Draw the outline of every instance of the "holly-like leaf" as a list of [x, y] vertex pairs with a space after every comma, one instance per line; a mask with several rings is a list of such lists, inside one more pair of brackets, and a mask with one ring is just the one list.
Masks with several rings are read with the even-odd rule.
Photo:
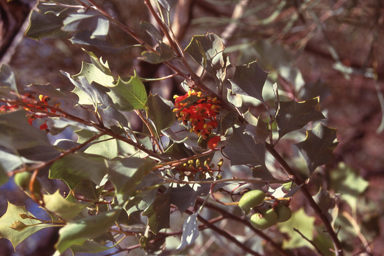
[[113, 248], [116, 245], [114, 245], [110, 247], [103, 245], [92, 240], [87, 240], [81, 245], [72, 245], [70, 248], [70, 249], [74, 255], [77, 253], [85, 253], [92, 254], [108, 250]]
[[195, 213], [189, 216], [184, 220], [183, 227], [183, 231], [180, 244], [177, 248], [176, 250], [181, 250], [190, 245], [194, 242], [199, 235], [199, 232], [197, 222], [197, 216], [198, 212], [195, 212]]
[[147, 216], [149, 221], [149, 225], [151, 230], [154, 234], [156, 234], [163, 228], [169, 228], [170, 226], [170, 204], [171, 194], [170, 189], [163, 194], [158, 195], [153, 202], [142, 214], [143, 216]]
[[107, 172], [107, 168], [104, 157], [97, 156], [78, 152], [76, 153], [67, 155], [54, 163], [50, 169], [49, 174], [49, 179], [59, 179], [65, 182], [71, 190], [75, 189], [76, 185], [80, 183], [84, 179], [92, 180], [95, 184], [99, 184]]
[[141, 80], [137, 75], [135, 71], [133, 75], [128, 82], [126, 82], [120, 78], [114, 86], [108, 87], [111, 91], [107, 93], [111, 98], [116, 108], [123, 111], [130, 111], [135, 109], [139, 110], [140, 109], [146, 109], [147, 94], [144, 85]]
[[357, 203], [359, 196], [366, 190], [369, 185], [369, 182], [365, 180], [359, 175], [359, 171], [349, 166], [344, 163], [339, 163], [337, 169], [331, 171], [331, 188], [337, 193], [341, 193], [341, 199], [345, 201], [349, 204], [351, 208], [354, 212], [356, 211]]
[[82, 219], [73, 222], [69, 222], [67, 225], [60, 229], [59, 234], [60, 236], [58, 241], [55, 246], [60, 253], [63, 253], [65, 250], [74, 245], [83, 245], [87, 240], [95, 238], [101, 235], [107, 231], [114, 224], [116, 220], [119, 215], [121, 208], [115, 208], [115, 209]]
[[173, 111], [172, 110], [174, 107], [171, 101], [166, 100], [161, 97], [162, 96], [156, 95], [149, 95], [146, 104], [148, 111], [148, 117], [151, 119], [155, 126], [158, 133], [159, 134], [161, 134], [161, 131], [171, 126], [175, 121], [175, 115]]
[[121, 202], [125, 201], [135, 191], [137, 186], [143, 179], [148, 173], [154, 165], [154, 163], [150, 161], [141, 158], [135, 157], [121, 159], [117, 158], [112, 161], [108, 161], [108, 174], [107, 178], [112, 182], [115, 187], [118, 201]]
[[242, 99], [241, 95], [235, 94], [233, 93], [231, 89], [227, 89], [227, 98], [228, 102], [229, 102], [236, 107], [241, 107], [242, 105]]
[[118, 156], [119, 152], [118, 151], [117, 140], [108, 135], [104, 135], [93, 141], [92, 145], [89, 146], [84, 152], [88, 154], [100, 155], [108, 159], [112, 159]]
[[29, 164], [37, 164], [42, 163], [41, 161], [37, 161], [28, 159], [8, 152], [1, 148], [0, 149], [0, 169], [7, 173], [12, 171], [21, 166]]
[[46, 133], [30, 125], [27, 120], [26, 115], [27, 113], [23, 110], [18, 110], [16, 111], [9, 112], [0, 115], [0, 145], [11, 150], [18, 150], [30, 148], [38, 146], [44, 146], [51, 147], [47, 137]]
[[266, 78], [268, 74], [259, 67], [256, 62], [252, 62], [247, 65], [240, 66], [236, 66], [236, 69], [233, 78], [229, 80], [231, 84], [232, 88], [232, 93], [237, 94], [243, 95], [247, 95], [255, 98], [264, 103], [262, 96], [262, 92]]
[[92, 9], [88, 9], [82, 13], [80, 12], [72, 13], [67, 17], [63, 21], [64, 26], [62, 28], [63, 31], [74, 32], [86, 30], [92, 31], [90, 38], [92, 39], [96, 38], [100, 39], [104, 39], [108, 35], [109, 29], [109, 20], [103, 15], [99, 12]]
[[332, 160], [332, 153], [335, 148], [338, 144], [336, 136], [336, 129], [328, 128], [321, 123], [311, 130], [306, 131], [306, 139], [302, 142], [296, 144], [301, 153], [306, 161], [308, 168], [310, 174], [312, 174], [318, 166], [328, 163]]
[[140, 59], [153, 64], [156, 64], [172, 60], [174, 57], [174, 51], [167, 45], [163, 43], [159, 43], [161, 44], [157, 47], [156, 48], [156, 52], [146, 51], [144, 51], [140, 54], [143, 56], [138, 59]]
[[12, 204], [8, 202], [7, 212], [0, 218], [0, 238], [5, 238], [11, 241], [14, 248], [25, 239], [36, 232], [50, 226], [48, 225], [41, 225], [37, 226], [36, 224], [42, 223], [39, 221], [34, 219], [24, 218], [24, 219], [19, 215], [25, 216], [29, 216], [34, 217], [34, 215], [29, 212], [22, 206], [17, 206]]
[[2, 64], [0, 68], [0, 85], [9, 87], [10, 88], [15, 92], [18, 92], [15, 79], [15, 76], [10, 66], [6, 64]]
[[59, 217], [64, 219], [65, 220], [70, 220], [82, 212], [82, 210], [88, 205], [79, 203], [72, 202], [63, 198], [58, 189], [54, 194], [50, 195], [43, 195], [44, 207], [51, 212], [53, 212]]
[[291, 219], [286, 222], [277, 224], [277, 226], [282, 233], [286, 233], [287, 235], [283, 242], [283, 249], [294, 249], [306, 246], [313, 249], [313, 246], [297, 232], [293, 230], [295, 229], [299, 230], [307, 239], [312, 240], [313, 238], [314, 225], [315, 217], [311, 217], [306, 214], [303, 208], [302, 208], [297, 211], [293, 213]]
[[34, 11], [33, 10], [30, 16], [30, 21], [29, 26], [25, 34], [28, 37], [37, 40], [44, 38], [61, 38], [65, 37], [68, 33], [60, 29], [63, 27], [63, 21], [65, 17], [61, 16], [57, 16], [51, 13], [44, 14]]
[[231, 159], [231, 165], [237, 165], [248, 164], [256, 166], [265, 166], [265, 144], [256, 144], [253, 140], [251, 136], [247, 134], [244, 134], [245, 125], [233, 130], [233, 135], [227, 140], [228, 144], [224, 149], [224, 153]]
[[225, 80], [227, 66], [230, 64], [229, 60], [228, 55], [224, 53], [225, 47], [220, 37], [212, 33], [208, 33], [205, 35], [195, 35], [185, 50], [189, 55], [220, 83]]
[[309, 100], [301, 102], [295, 102], [294, 100], [287, 102], [280, 102], [280, 108], [277, 114], [276, 119], [279, 135], [280, 138], [289, 132], [297, 130], [305, 126], [307, 123], [325, 118], [321, 112], [319, 103], [319, 99], [317, 96], [316, 98]]
[[338, 215], [339, 209], [336, 203], [336, 198], [330, 195], [330, 193], [322, 188], [320, 188], [319, 192], [314, 196], [313, 197], [315, 201], [322, 211], [326, 216], [333, 227], [333, 225]]

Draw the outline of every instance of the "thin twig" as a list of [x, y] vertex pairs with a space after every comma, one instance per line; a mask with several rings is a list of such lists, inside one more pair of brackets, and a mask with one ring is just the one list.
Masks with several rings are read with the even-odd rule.
[[294, 231], [298, 233], [299, 233], [300, 236], [311, 244], [317, 251], [320, 255], [324, 256], [324, 255], [314, 243], [298, 230], [299, 229], [293, 228]]

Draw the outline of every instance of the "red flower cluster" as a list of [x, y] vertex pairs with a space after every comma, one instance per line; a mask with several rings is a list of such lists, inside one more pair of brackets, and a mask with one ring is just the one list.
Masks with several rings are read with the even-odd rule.
[[[182, 96], [175, 96], [175, 109], [172, 111], [177, 112], [176, 116], [181, 120], [182, 120], [184, 125], [191, 124], [190, 132], [193, 132], [204, 139], [208, 138], [214, 128], [217, 128], [218, 124], [216, 117], [221, 109], [221, 102], [217, 98], [213, 98], [210, 96], [202, 96], [202, 93], [192, 90]], [[182, 103], [183, 100], [194, 95], [195, 95], [201, 98], [195, 103], [188, 107], [187, 106], [188, 103]]]
[[[51, 113], [53, 113], [57, 112], [55, 111], [57, 110], [49, 108], [48, 102], [50, 98], [47, 96], [40, 95], [39, 97], [39, 101], [35, 101], [35, 97], [31, 94], [27, 93], [20, 97], [22, 97], [22, 101], [31, 104], [25, 104], [27, 105], [22, 108], [29, 112], [27, 116], [28, 117], [28, 121], [32, 126], [32, 122], [36, 119], [42, 117], [37, 115], [36, 115], [34, 110], [41, 110], [48, 113], [48, 109]], [[13, 111], [20, 108], [21, 107], [16, 104], [12, 104], [14, 105], [4, 105], [0, 106], [0, 113], [5, 112]], [[48, 128], [46, 122], [40, 126], [40, 130], [47, 130]], [[48, 107], [39, 105], [39, 103], [42, 103]], [[54, 106], [57, 107], [61, 104], [59, 103]]]

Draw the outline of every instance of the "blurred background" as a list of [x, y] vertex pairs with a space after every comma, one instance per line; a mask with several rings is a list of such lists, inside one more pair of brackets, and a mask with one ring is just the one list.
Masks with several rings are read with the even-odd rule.
[[[232, 64], [241, 65], [257, 59], [260, 66], [270, 74], [269, 80], [276, 83], [287, 92], [286, 97], [302, 101], [319, 95], [321, 106], [327, 116], [327, 126], [338, 128], [337, 137], [340, 142], [335, 151], [335, 163], [342, 161], [355, 168], [370, 185], [364, 197], [375, 205], [377, 216], [376, 229], [369, 242], [373, 244], [373, 255], [383, 255], [384, 245], [377, 242], [384, 240], [381, 232], [384, 228], [384, 148], [383, 117], [384, 99], [382, 94], [384, 89], [384, 2], [380, 0], [273, 0], [269, 1], [255, 0], [179, 0], [172, 10], [173, 30], [185, 49], [193, 35], [201, 35], [211, 31], [224, 39]], [[117, 54], [110, 54], [93, 47], [72, 44], [69, 40], [47, 39], [36, 41], [25, 37], [24, 33], [28, 26], [28, 15], [37, 2], [25, 0], [0, 0], [0, 61], [10, 65], [15, 73], [19, 88], [32, 83], [44, 84], [49, 83], [62, 90], [73, 90], [72, 84], [59, 70], [75, 74], [80, 71], [82, 61], [89, 62], [89, 57], [81, 48], [90, 50], [108, 62], [113, 73], [122, 77], [132, 75], [134, 68], [140, 77], [151, 78], [168, 75], [172, 72], [162, 65], [152, 65], [135, 59], [140, 53], [140, 49], [132, 48], [121, 51]], [[152, 21], [142, 0], [109, 0], [98, 1], [108, 13], [128, 26], [150, 42], [150, 38], [140, 28], [140, 20]], [[0, 255], [53, 255], [53, 246], [58, 237], [56, 228], [34, 235], [18, 246], [18, 253], [14, 252], [9, 240], [0, 239]], [[7, 200], [17, 205], [25, 205], [36, 216], [43, 213], [11, 181], [0, 189], [0, 216], [6, 212]], [[158, 82], [146, 83], [147, 90], [169, 99], [182, 92], [179, 86], [181, 80], [176, 78]], [[112, 25], [108, 40], [116, 47], [135, 44], [135, 40]]]

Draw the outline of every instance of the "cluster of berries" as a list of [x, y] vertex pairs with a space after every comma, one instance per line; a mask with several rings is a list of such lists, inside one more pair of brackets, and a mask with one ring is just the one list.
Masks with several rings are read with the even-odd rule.
[[[23, 107], [24, 110], [28, 111], [28, 121], [32, 126], [32, 123], [35, 119], [40, 118], [43, 116], [36, 115], [34, 111], [39, 110], [46, 112], [50, 111], [50, 112], [55, 114], [56, 110], [49, 107], [48, 102], [51, 99], [47, 96], [41, 95], [39, 97], [39, 101], [36, 101], [34, 96], [29, 93], [27, 93], [22, 96], [21, 97], [23, 102], [30, 103]], [[16, 110], [20, 108], [21, 107], [16, 104], [12, 104], [14, 105], [4, 105], [0, 106], [0, 113], [8, 112]], [[45, 120], [44, 124], [40, 125], [40, 130], [46, 130], [49, 128], [48, 127]], [[58, 103], [54, 106], [55, 108], [61, 105]], [[47, 106], [41, 106], [42, 104]]]
[[[195, 175], [196, 173], [200, 174], [198, 176], [199, 180], [202, 180], [206, 178], [206, 173], [210, 177], [214, 177], [214, 172], [219, 172], [216, 176], [217, 180], [221, 177], [220, 173], [222, 172], [221, 167], [223, 165], [223, 161], [222, 157], [216, 165], [212, 163], [210, 164], [211, 161], [209, 157], [208, 159], [204, 161], [204, 163], [201, 162], [200, 159], [193, 160], [189, 160], [188, 162], [181, 164], [175, 168], [176, 172], [180, 174], [179, 179], [184, 180], [186, 176], [189, 181], [193, 181], [195, 179]], [[217, 169], [213, 169], [215, 168], [215, 165]]]
[[[209, 136], [212, 132], [212, 130], [218, 127], [218, 123], [216, 117], [221, 109], [221, 102], [215, 98], [208, 96], [203, 96], [201, 92], [197, 92], [192, 90], [182, 96], [174, 95], [175, 101], [175, 107], [174, 112], [177, 112], [176, 115], [179, 119], [185, 125], [191, 124], [190, 132], [193, 132], [204, 139], [208, 139]], [[191, 105], [188, 102], [182, 103], [183, 100], [195, 95], [200, 98], [197, 102]]]

